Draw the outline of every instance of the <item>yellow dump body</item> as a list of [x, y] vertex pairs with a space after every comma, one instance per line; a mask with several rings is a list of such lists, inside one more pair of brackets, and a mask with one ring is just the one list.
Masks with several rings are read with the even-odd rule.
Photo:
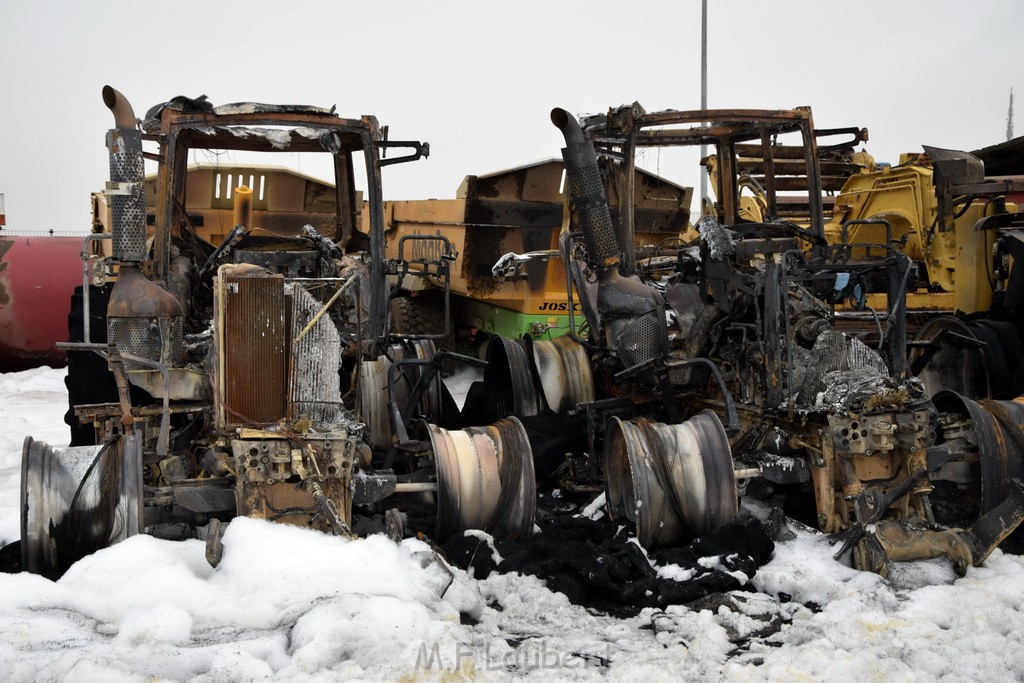
[[[501, 225], [474, 223], [469, 215], [472, 211], [467, 199], [386, 201], [385, 218], [387, 228], [387, 254], [390, 259], [398, 256], [399, 238], [408, 235], [441, 235], [451, 241], [457, 253], [451, 276], [452, 294], [475, 298], [522, 313], [539, 314], [556, 309], [551, 304], [555, 301], [565, 302], [565, 268], [560, 259], [528, 263], [523, 266], [522, 279], [517, 281], [494, 279], [491, 269], [503, 254], [557, 249], [561, 220], [560, 214], [557, 225]], [[405, 244], [404, 257], [408, 259], [429, 258], [439, 248], [436, 242], [412, 242]], [[404, 284], [413, 291], [430, 287], [433, 283], [411, 280]], [[560, 212], [562, 206], [554, 205]]]
[[[483, 176], [467, 176], [458, 190], [456, 198], [385, 202], [386, 253], [389, 258], [397, 257], [401, 238], [410, 235], [440, 235], [449, 239], [458, 255], [451, 270], [452, 311], [457, 325], [515, 338], [527, 332], [536, 336], [555, 336], [569, 330], [565, 267], [560, 257], [532, 260], [521, 266], [518, 279], [498, 280], [492, 274], [493, 265], [505, 254], [557, 250], [564, 221], [563, 162], [552, 159]], [[638, 169], [635, 196], [638, 249], [680, 235], [688, 226], [692, 189], [676, 185]], [[410, 260], [431, 255], [415, 251], [437, 249], [437, 242], [406, 241], [404, 258]], [[433, 287], [437, 283], [409, 277], [402, 285], [412, 291]], [[615, 217], [617, 197], [613, 187], [610, 198]]]

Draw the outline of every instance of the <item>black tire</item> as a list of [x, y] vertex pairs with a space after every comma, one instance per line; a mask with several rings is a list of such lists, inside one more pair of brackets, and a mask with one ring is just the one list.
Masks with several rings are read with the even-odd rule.
[[[414, 335], [436, 335], [445, 332], [444, 317], [444, 300], [442, 296], [428, 295], [395, 298], [391, 302], [392, 331], [396, 336]], [[436, 347], [440, 350], [455, 350], [453, 325], [449, 321], [447, 334], [443, 338], [434, 340]]]
[[[94, 445], [98, 444], [92, 424], [81, 425], [74, 413], [74, 406], [83, 404], [116, 403], [119, 399], [116, 382], [104, 358], [91, 351], [69, 351], [65, 382], [68, 392], [69, 408], [65, 415], [65, 422], [70, 428], [71, 446]], [[113, 285], [109, 284], [89, 288], [90, 302], [90, 342], [103, 344], [107, 342], [106, 316], [107, 306]], [[69, 342], [84, 342], [84, 308], [83, 287], [77, 287], [73, 293], [68, 318]], [[152, 400], [144, 390], [132, 386], [129, 391], [134, 405]]]
[[[64, 382], [68, 391], [69, 409], [65, 415], [65, 422], [69, 425], [71, 434], [70, 446], [96, 445], [95, 431], [91, 425], [81, 425], [74, 413], [74, 405], [118, 401], [116, 384], [105, 360], [92, 351], [68, 351], [68, 372]], [[107, 342], [106, 321], [106, 310], [112, 285], [107, 284], [99, 287], [90, 287], [90, 342], [103, 343]], [[69, 342], [84, 342], [84, 307], [83, 288], [77, 286], [72, 297], [68, 320]]]

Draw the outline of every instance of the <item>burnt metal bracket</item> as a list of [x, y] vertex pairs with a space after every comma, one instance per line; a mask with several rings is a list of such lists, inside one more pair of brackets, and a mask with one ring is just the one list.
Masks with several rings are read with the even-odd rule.
[[[568, 320], [570, 329], [567, 334], [573, 339], [591, 350], [592, 346], [587, 339], [578, 336], [576, 324], [576, 312], [574, 294], [574, 275], [583, 280], [583, 274], [579, 270], [575, 261], [571, 256], [573, 249], [578, 246], [578, 241], [582, 236], [582, 231], [564, 232], [559, 238], [559, 250], [565, 265]], [[589, 326], [590, 321], [586, 311], [593, 306], [593, 302], [586, 300], [583, 292], [580, 293], [581, 307], [585, 323]], [[595, 312], [594, 319], [598, 320]]]
[[132, 406], [129, 391], [129, 384], [123, 364], [125, 360], [156, 369], [161, 373], [164, 387], [161, 414], [161, 422], [156, 451], [158, 455], [165, 457], [169, 454], [170, 426], [169, 385], [169, 372], [167, 366], [156, 361], [121, 352], [115, 344], [58, 342], [57, 347], [64, 350], [93, 351], [106, 360], [116, 382], [125, 431], [130, 434], [134, 429], [134, 419], [131, 413]]
[[361, 476], [353, 478], [353, 505], [371, 505], [390, 496], [396, 492], [397, 476], [392, 471], [378, 471], [373, 473], [365, 473]]
[[[382, 167], [395, 164], [413, 161], [423, 158], [429, 157], [430, 149], [429, 143], [417, 141], [385, 141], [387, 140], [376, 143], [381, 152], [381, 157], [378, 163]], [[409, 148], [414, 149], [412, 153], [407, 155], [386, 159], [386, 151], [391, 148]]]
[[219, 259], [226, 253], [236, 241], [247, 235], [249, 231], [243, 225], [239, 224], [234, 227], [228, 234], [221, 243], [211, 254], [200, 270], [199, 277], [204, 278], [217, 268]]
[[576, 410], [570, 411], [570, 415], [575, 415], [582, 411], [586, 414], [587, 428], [586, 432], [588, 437], [587, 452], [593, 458], [598, 437], [603, 434], [608, 417], [615, 414], [629, 414], [635, 406], [629, 399], [621, 397], [600, 399], [577, 405]]
[[926, 471], [920, 471], [884, 492], [876, 488], [865, 489], [855, 498], [853, 507], [859, 523], [863, 525], [872, 524], [879, 521], [891, 505], [897, 500], [914, 489], [925, 476]]
[[[397, 257], [384, 262], [386, 275], [397, 276], [399, 283], [408, 275], [426, 278], [434, 278], [443, 284], [444, 299], [443, 330], [436, 334], [393, 334], [399, 337], [412, 340], [444, 340], [451, 332], [451, 311], [450, 307], [451, 291], [451, 265], [458, 257], [449, 239], [442, 235], [430, 235], [412, 234], [402, 236], [399, 240]], [[404, 258], [407, 241], [428, 243], [438, 242], [441, 248], [437, 258]], [[397, 286], [391, 294], [392, 299], [399, 292]], [[411, 266], [418, 266], [414, 271]]]
[[[834, 536], [833, 540], [842, 540], [843, 544], [835, 556], [837, 560], [857, 545], [864, 569], [885, 573], [888, 560], [900, 561], [945, 556], [953, 560], [956, 572], [961, 576], [965, 574], [968, 561], [975, 566], [980, 566], [996, 546], [1017, 529], [1024, 520], [1024, 481], [1013, 479], [1008, 482], [1008, 494], [1000, 504], [980, 517], [967, 529], [912, 528], [905, 525], [894, 526], [890, 523], [885, 529], [879, 528], [869, 533], [864, 520]], [[914, 481], [912, 478], [896, 488], [908, 492]], [[879, 523], [880, 513], [867, 516]], [[885, 508], [872, 508], [875, 513]], [[891, 554], [899, 550], [898, 557]]]

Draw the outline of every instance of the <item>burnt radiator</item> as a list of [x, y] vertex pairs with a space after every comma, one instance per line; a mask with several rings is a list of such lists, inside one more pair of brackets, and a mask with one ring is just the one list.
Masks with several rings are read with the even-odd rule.
[[287, 350], [288, 326], [284, 277], [279, 275], [236, 277], [222, 273], [220, 304], [221, 336], [220, 340], [222, 415], [226, 426], [257, 426], [275, 423], [286, 415], [288, 364]]

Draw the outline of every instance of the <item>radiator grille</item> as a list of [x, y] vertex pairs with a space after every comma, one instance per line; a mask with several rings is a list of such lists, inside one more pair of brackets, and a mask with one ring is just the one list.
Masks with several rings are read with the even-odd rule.
[[[340, 335], [330, 315], [325, 314], [315, 322], [292, 349], [293, 356], [289, 413], [290, 417], [307, 416], [316, 424], [326, 425], [337, 423], [341, 418], [341, 404], [339, 370], [341, 359], [341, 340]], [[294, 284], [292, 299], [292, 339], [299, 337], [324, 305], [312, 293], [299, 284]]]
[[224, 363], [223, 394], [225, 420], [228, 425], [269, 424], [285, 418], [287, 375], [286, 330], [287, 326], [283, 276], [259, 277], [225, 278], [223, 285], [224, 329], [222, 337]]

